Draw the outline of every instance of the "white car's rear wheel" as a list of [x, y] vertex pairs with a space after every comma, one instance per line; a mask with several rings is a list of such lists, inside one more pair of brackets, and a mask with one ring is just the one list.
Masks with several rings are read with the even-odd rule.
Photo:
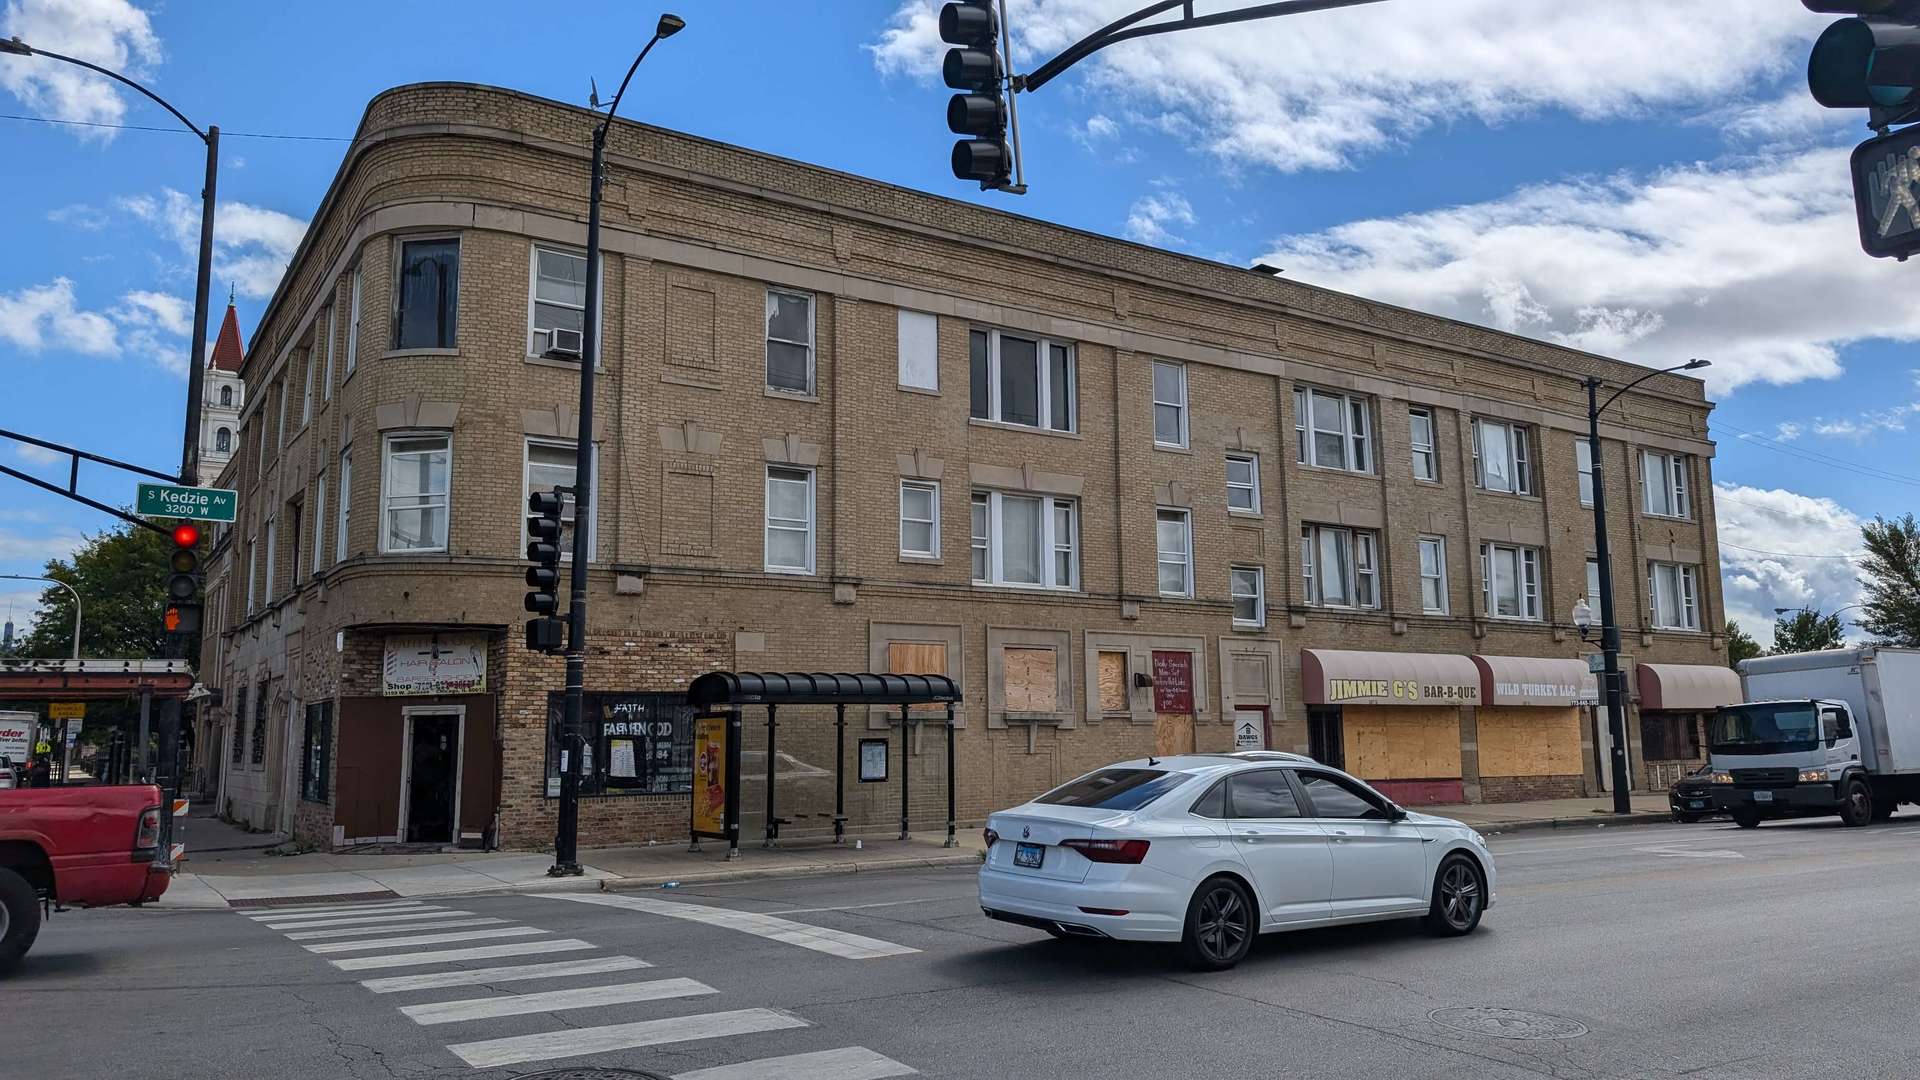
[[1202, 970], [1224, 970], [1236, 965], [1249, 953], [1257, 928], [1257, 918], [1250, 896], [1242, 884], [1230, 877], [1215, 877], [1203, 882], [1190, 902], [1182, 944], [1189, 961]]

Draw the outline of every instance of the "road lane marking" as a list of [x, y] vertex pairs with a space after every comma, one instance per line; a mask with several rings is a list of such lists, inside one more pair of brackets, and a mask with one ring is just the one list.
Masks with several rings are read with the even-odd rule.
[[802, 1019], [769, 1009], [756, 1008], [588, 1028], [570, 1028], [538, 1034], [450, 1045], [446, 1048], [475, 1069], [594, 1054], [648, 1046], [810, 1026]]
[[302, 946], [309, 951], [324, 954], [420, 945], [438, 944], [477, 940], [550, 935], [549, 930], [523, 926], [417, 935], [409, 937], [375, 939], [343, 942], [332, 942]]
[[413, 966], [448, 962], [588, 950], [598, 948], [589, 942], [571, 938], [512, 942], [489, 946], [328, 960], [335, 968], [346, 971], [370, 970], [394, 967]]
[[536, 895], [552, 899], [620, 908], [667, 916], [743, 932], [847, 959], [869, 959], [916, 953], [921, 950], [869, 937], [809, 925], [766, 915], [682, 902], [672, 902], [622, 895], [556, 893]]
[[416, 910], [386, 914], [288, 920], [264, 921], [260, 923], [270, 929], [280, 930], [395, 923], [473, 914], [469, 911], [434, 907], [424, 907]]
[[373, 934], [389, 934], [427, 930], [506, 924], [508, 920], [497, 918], [457, 918], [431, 922], [414, 923], [392, 926], [322, 929], [288, 933], [287, 939], [297, 941], [349, 937]]
[[1638, 852], [1666, 858], [1743, 859], [1747, 857], [1736, 851], [1725, 849], [1714, 849], [1702, 851], [1659, 847], [1643, 847], [1634, 849]]
[[402, 1007], [400, 1011], [418, 1024], [431, 1025], [706, 995], [718, 993], [714, 988], [690, 978], [674, 978], [654, 981], [573, 988], [525, 994], [435, 1002]]
[[[1582, 852], [1601, 849], [1641, 846], [1648, 842], [1644, 837], [1640, 839], [1599, 843], [1575, 843], [1544, 847], [1509, 849], [1499, 846], [1489, 848], [1496, 859], [1531, 854]], [[1676, 837], [1670, 840], [1658, 841], [1663, 844], [1698, 843], [1725, 838], [1716, 835], [1717, 831], [1690, 836]]]
[[774, 1057], [675, 1074], [672, 1080], [876, 1080], [917, 1074], [917, 1070], [864, 1047], [855, 1047]]
[[299, 918], [333, 914], [354, 914], [388, 910], [424, 907], [424, 902], [417, 900], [398, 900], [384, 902], [338, 906], [297, 907], [281, 906], [259, 909], [243, 909], [240, 913], [257, 921], [266, 921], [285, 918]]
[[779, 916], [795, 914], [854, 911], [908, 905], [958, 901], [963, 900], [971, 902], [977, 900], [977, 893], [970, 892], [947, 897], [935, 897], [861, 904], [822, 907], [780, 909], [757, 913], [769, 916]]
[[361, 981], [360, 985], [374, 993], [390, 993], [531, 980], [589, 975], [650, 968], [650, 962], [627, 956], [615, 956], [588, 960], [497, 967], [378, 978]]

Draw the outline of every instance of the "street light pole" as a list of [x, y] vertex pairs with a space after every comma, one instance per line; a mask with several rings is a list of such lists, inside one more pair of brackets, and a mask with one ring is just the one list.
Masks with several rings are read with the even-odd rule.
[[45, 581], [60, 585], [73, 595], [75, 610], [72, 638], [72, 659], [76, 660], [80, 659], [80, 645], [82, 612], [80, 595], [70, 584], [55, 578], [42, 576], [7, 574], [0, 574], [0, 579]]
[[608, 108], [606, 116], [593, 131], [586, 261], [585, 302], [582, 320], [579, 403], [577, 412], [574, 528], [569, 585], [569, 635], [566, 653], [564, 708], [560, 746], [565, 754], [555, 839], [555, 860], [547, 874], [556, 877], [582, 875], [583, 869], [577, 858], [579, 782], [583, 752], [584, 671], [587, 637], [587, 567], [592, 529], [594, 389], [596, 371], [601, 260], [600, 239], [605, 144], [610, 125], [634, 73], [655, 44], [684, 28], [684, 20], [673, 14], [660, 15], [654, 35], [637, 55]]
[[1604, 383], [1596, 376], [1584, 380], [1588, 396], [1589, 444], [1594, 497], [1593, 502], [1596, 558], [1599, 569], [1599, 597], [1601, 606], [1603, 666], [1600, 685], [1601, 698], [1608, 716], [1611, 747], [1611, 775], [1614, 813], [1625, 815], [1632, 813], [1624, 697], [1619, 659], [1621, 638], [1617, 619], [1611, 570], [1605, 475], [1599, 421], [1602, 412], [1628, 390], [1659, 374], [1710, 367], [1710, 361], [1696, 359], [1668, 369], [1651, 371], [1618, 390], [1602, 404], [1597, 396]]

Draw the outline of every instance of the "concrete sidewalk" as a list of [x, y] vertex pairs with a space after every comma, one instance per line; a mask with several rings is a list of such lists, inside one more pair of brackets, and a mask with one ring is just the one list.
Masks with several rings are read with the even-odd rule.
[[1503, 832], [1541, 828], [1567, 828], [1629, 824], [1647, 824], [1670, 819], [1671, 813], [1666, 793], [1633, 793], [1630, 798], [1634, 813], [1623, 817], [1614, 814], [1611, 796], [1595, 799], [1568, 799], [1497, 803], [1421, 806], [1410, 809], [1458, 820], [1484, 832]]

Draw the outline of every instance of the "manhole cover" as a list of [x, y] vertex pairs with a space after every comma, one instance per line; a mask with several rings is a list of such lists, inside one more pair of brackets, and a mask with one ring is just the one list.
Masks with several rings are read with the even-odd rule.
[[1446, 1027], [1474, 1034], [1498, 1038], [1522, 1040], [1560, 1040], [1577, 1038], [1589, 1033], [1586, 1026], [1572, 1019], [1544, 1014], [1497, 1007], [1452, 1007], [1434, 1010], [1427, 1015], [1429, 1020]]
[[569, 1068], [532, 1074], [523, 1074], [515, 1080], [668, 1080], [660, 1074], [650, 1072], [616, 1068], [583, 1067], [579, 1068]]

